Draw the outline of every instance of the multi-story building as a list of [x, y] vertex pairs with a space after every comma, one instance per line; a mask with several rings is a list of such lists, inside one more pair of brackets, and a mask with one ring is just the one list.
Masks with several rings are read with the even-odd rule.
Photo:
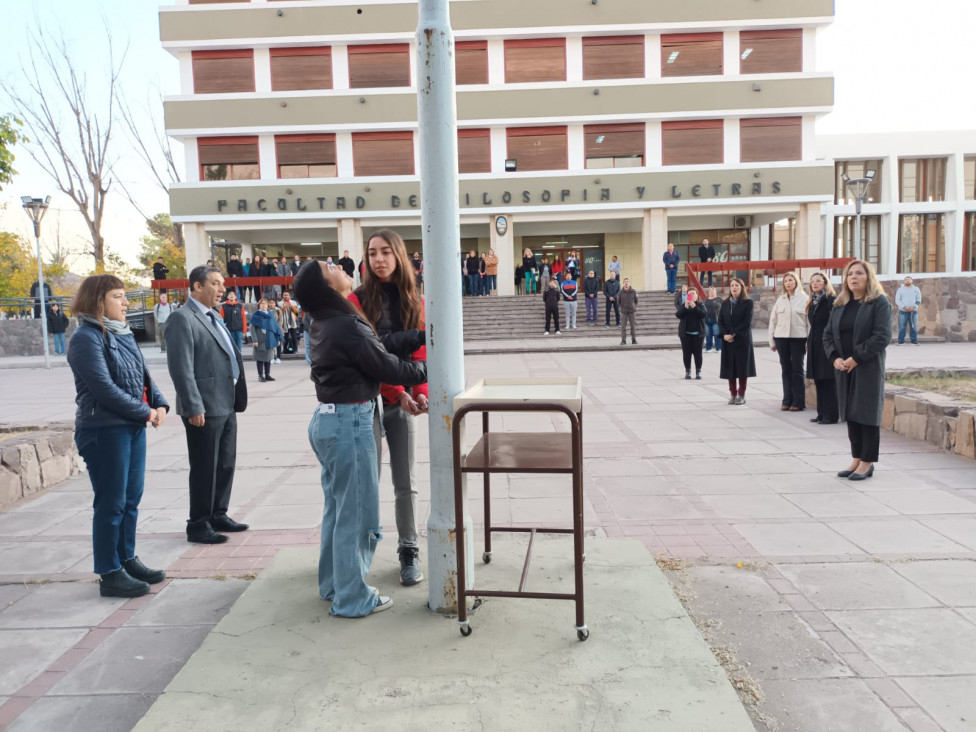
[[[572, 248], [583, 253], [585, 268], [601, 272], [615, 254], [636, 288], [664, 288], [663, 253], [671, 240], [687, 262], [705, 237], [717, 246], [719, 259], [756, 259], [786, 250], [793, 257], [824, 255], [823, 205], [834, 202], [834, 162], [817, 158], [813, 124], [833, 104], [833, 78], [816, 70], [817, 29], [832, 22], [834, 0], [707, 0], [685, 3], [656, 0], [458, 0], [450, 8], [455, 35], [462, 250], [493, 248], [500, 258], [500, 294], [512, 293], [515, 268], [524, 248], [554, 256]], [[239, 244], [245, 257], [258, 250], [271, 254], [334, 255], [348, 249], [357, 260], [368, 232], [384, 226], [398, 229], [412, 250], [421, 250], [416, 52], [417, 0], [186, 0], [160, 10], [161, 42], [180, 62], [182, 95], [166, 100], [167, 133], [185, 143], [188, 181], [171, 190], [172, 218], [185, 224], [188, 265], [210, 258], [214, 241]]]

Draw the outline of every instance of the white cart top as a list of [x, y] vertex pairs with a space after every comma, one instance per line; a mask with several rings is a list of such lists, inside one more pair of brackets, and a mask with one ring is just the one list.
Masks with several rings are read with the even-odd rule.
[[552, 377], [548, 378], [484, 378], [455, 397], [453, 404], [455, 411], [468, 404], [486, 402], [559, 403], [579, 413], [582, 407], [582, 377]]

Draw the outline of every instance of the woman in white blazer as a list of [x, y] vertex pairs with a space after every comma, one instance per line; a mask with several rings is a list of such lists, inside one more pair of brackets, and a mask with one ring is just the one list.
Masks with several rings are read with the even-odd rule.
[[804, 361], [809, 324], [806, 314], [807, 296], [800, 285], [800, 278], [796, 273], [790, 272], [783, 275], [782, 286], [783, 292], [773, 305], [768, 326], [770, 347], [773, 352], [778, 353], [781, 366], [783, 390], [782, 411], [802, 411], [805, 407]]

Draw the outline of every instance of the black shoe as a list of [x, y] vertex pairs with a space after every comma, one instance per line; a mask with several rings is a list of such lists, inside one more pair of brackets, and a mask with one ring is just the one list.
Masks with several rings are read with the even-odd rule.
[[874, 464], [872, 464], [868, 471], [862, 474], [861, 473], [853, 472], [848, 476], [848, 480], [855, 481], [860, 481], [865, 480], [873, 476], [874, 468]]
[[695, 379], [698, 380], [702, 380], [701, 371], [696, 371], [696, 374]]
[[130, 598], [137, 597], [147, 594], [150, 590], [149, 584], [141, 580], [131, 577], [124, 568], [108, 574], [101, 575], [100, 586], [100, 596], [105, 597], [117, 597]]
[[226, 532], [240, 532], [245, 531], [249, 528], [248, 524], [241, 523], [237, 522], [225, 515], [224, 516], [212, 517], [210, 523], [214, 530]]
[[187, 527], [187, 541], [192, 543], [213, 544], [221, 544], [228, 540], [227, 536], [216, 532], [208, 523], [201, 526]]
[[847, 478], [851, 475], [852, 475], [854, 471], [850, 470], [843, 470], [837, 472], [837, 477], [843, 478]]
[[621, 340], [620, 345], [626, 345], [626, 341], [625, 340]]
[[414, 585], [422, 581], [424, 577], [419, 565], [419, 550], [414, 547], [405, 547], [398, 549], [398, 553], [401, 567], [401, 585], [408, 586]]
[[818, 415], [818, 416], [815, 417], [810, 419], [809, 421], [813, 423], [819, 423], [823, 421], [822, 417]]
[[633, 339], [632, 337], [631, 344], [637, 344], [637, 343], [636, 339]]
[[151, 584], [156, 584], [162, 582], [165, 578], [165, 572], [162, 570], [147, 568], [137, 556], [129, 560], [123, 561], [123, 567], [130, 577]]
[[837, 419], [831, 420], [821, 419], [820, 422], [821, 425], [830, 425], [837, 424], [838, 420]]
[[267, 379], [263, 376], [259, 376], [259, 382], [265, 382], [266, 380]]
[[684, 379], [689, 380], [693, 377], [691, 377], [691, 372], [690, 370], [686, 370]]
[[265, 377], [265, 381], [274, 381], [276, 380], [272, 377], [269, 376]]

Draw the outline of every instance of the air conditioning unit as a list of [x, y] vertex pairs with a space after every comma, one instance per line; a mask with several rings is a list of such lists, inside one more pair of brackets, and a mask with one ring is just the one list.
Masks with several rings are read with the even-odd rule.
[[744, 229], [751, 228], [752, 224], [752, 216], [735, 216], [733, 221], [733, 225], [735, 229]]

